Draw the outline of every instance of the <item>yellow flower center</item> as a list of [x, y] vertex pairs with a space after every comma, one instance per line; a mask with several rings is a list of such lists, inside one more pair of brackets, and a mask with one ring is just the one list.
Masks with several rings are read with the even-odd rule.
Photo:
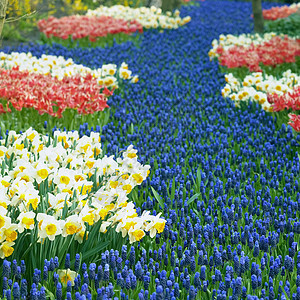
[[260, 99], [259, 102], [259, 104], [261, 104], [265, 103], [266, 100], [264, 99]]
[[111, 210], [116, 206], [112, 203], [108, 205], [107, 204], [106, 209], [110, 211]]
[[4, 217], [0, 216], [0, 228], [2, 228], [4, 226], [5, 222], [5, 221]]
[[5, 256], [6, 257], [10, 256], [13, 252], [14, 250], [13, 248], [5, 244], [2, 246], [2, 250]]
[[30, 226], [30, 225], [34, 224], [34, 220], [31, 218], [23, 217], [22, 222], [26, 227], [28, 230]]
[[127, 157], [128, 155], [128, 158], [132, 158], [131, 159], [136, 157], [137, 156], [136, 153], [128, 153]]
[[58, 138], [58, 142], [60, 142], [64, 141], [65, 144], [66, 140], [66, 136], [59, 136]]
[[281, 86], [277, 85], [275, 89], [279, 91], [281, 91]]
[[34, 132], [33, 134], [32, 132], [28, 137], [27, 135], [27, 139], [29, 139], [30, 141], [34, 141], [33, 140], [35, 136]]
[[7, 209], [7, 203], [5, 202], [0, 202], [0, 206], [5, 207], [3, 208]]
[[124, 190], [126, 190], [127, 193], [130, 193], [132, 189], [132, 186], [129, 184], [125, 185], [121, 188]]
[[94, 216], [93, 214], [89, 214], [85, 216], [82, 218], [83, 221], [88, 223], [89, 225], [93, 225], [94, 221]]
[[128, 174], [124, 174], [123, 176], [122, 174], [122, 177], [125, 181], [126, 180], [130, 177], [129, 176]]
[[70, 181], [70, 178], [66, 176], [65, 177], [64, 175], [60, 177], [60, 183], [68, 185]]
[[[114, 82], [113, 81], [112, 79], [109, 79], [105, 80], [105, 85], [109, 86], [110, 85]], [[124, 76], [124, 78], [125, 78], [125, 77]]]
[[56, 233], [57, 229], [56, 225], [54, 224], [48, 224], [45, 229], [47, 234], [50, 235], [54, 235]]
[[110, 184], [111, 189], [112, 188], [116, 188], [118, 186], [118, 182], [116, 181], [111, 181]]
[[16, 149], [19, 150], [23, 150], [24, 148], [24, 144], [16, 144]]
[[139, 174], [133, 174], [132, 176], [139, 185], [141, 182], [143, 182], [143, 177]]
[[5, 230], [4, 233], [6, 236], [6, 241], [8, 242], [12, 242], [17, 239], [17, 232], [9, 229], [7, 230]]
[[35, 199], [30, 199], [28, 202], [28, 208], [30, 204], [31, 204], [34, 210], [36, 210], [38, 203], [38, 198], [33, 198]]
[[62, 192], [66, 192], [70, 194], [72, 197], [73, 193], [71, 189], [63, 189]]
[[138, 214], [136, 212], [131, 215], [128, 215], [127, 218], [133, 218], [138, 216]]
[[78, 230], [77, 226], [73, 223], [71, 222], [67, 222], [65, 226], [66, 226], [66, 233], [69, 235], [71, 235], [77, 232]]
[[108, 210], [106, 209], [101, 209], [99, 212], [99, 214], [102, 220], [103, 219], [104, 219], [108, 213]]
[[136, 240], [136, 241], [140, 241], [145, 235], [144, 231], [140, 229], [136, 230], [132, 233], [134, 236]]
[[92, 190], [92, 186], [90, 185], [88, 186], [79, 187], [81, 188], [79, 189], [82, 195], [86, 195], [88, 193]]
[[48, 173], [47, 169], [41, 169], [37, 171], [37, 175], [43, 179], [43, 180], [48, 177]]
[[67, 284], [68, 281], [72, 281], [72, 279], [70, 275], [68, 274], [66, 274], [61, 277], [61, 282]]
[[159, 233], [163, 232], [163, 231], [165, 227], [165, 222], [157, 222], [154, 226], [154, 227], [157, 231]]
[[81, 148], [84, 150], [82, 151], [87, 152], [87, 150], [90, 146], [90, 144], [87, 144]]
[[100, 154], [101, 150], [99, 148], [95, 147], [94, 150], [95, 155], [98, 156]]
[[81, 181], [85, 180], [84, 179], [83, 176], [79, 175], [75, 175], [75, 180], [76, 182]]
[[132, 221], [130, 222], [126, 222], [125, 226], [123, 227], [127, 230], [128, 230], [132, 227], [134, 227], [137, 223]]
[[86, 164], [89, 169], [91, 169], [93, 167], [94, 163], [93, 161], [87, 161]]
[[23, 180], [27, 182], [31, 181], [30, 180], [30, 177], [27, 175], [25, 175], [21, 177], [21, 180]]
[[[79, 237], [83, 240], [85, 232], [86, 231], [82, 231], [79, 233]], [[86, 241], [88, 238], [88, 231], [86, 234]]]

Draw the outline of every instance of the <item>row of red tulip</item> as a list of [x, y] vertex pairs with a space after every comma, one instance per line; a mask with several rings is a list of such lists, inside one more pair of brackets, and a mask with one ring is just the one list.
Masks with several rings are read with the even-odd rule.
[[[1, 79], [0, 86], [0, 98], [4, 98], [7, 102], [6, 108], [0, 103], [0, 113], [10, 112], [9, 105], [12, 105], [15, 109], [20, 111], [24, 108], [33, 108], [41, 114], [47, 113], [52, 116], [58, 117], [62, 117], [62, 113], [67, 109], [74, 109], [80, 114], [91, 114], [97, 111], [103, 111], [107, 106], [107, 97], [113, 93], [109, 90], [98, 85], [97, 80], [90, 75], [83, 77], [79, 76], [65, 77], [61, 80], [49, 75], [45, 75], [20, 71], [16, 68], [11, 70], [7, 70], [0, 68], [0, 75]], [[15, 87], [13, 88], [6, 88], [8, 87]]]
[[265, 10], [263, 10], [263, 16], [265, 20], [274, 20], [288, 17], [289, 16], [294, 13], [296, 13], [299, 7], [295, 5], [296, 6], [290, 6], [284, 5], [286, 6], [278, 7], [273, 7], [269, 9]]
[[47, 19], [40, 20], [38, 23], [38, 27], [40, 31], [44, 33], [48, 38], [52, 36], [57, 37], [62, 39], [66, 39], [71, 36], [73, 40], [80, 39], [88, 36], [91, 41], [95, 41], [99, 37], [103, 37], [109, 34], [115, 34], [120, 33], [131, 34], [137, 31], [143, 32], [143, 28], [141, 24], [137, 21], [128, 21], [121, 19], [116, 19], [112, 17], [106, 16], [93, 17], [87, 16], [69, 16], [60, 18], [50, 17]]
[[261, 71], [260, 64], [272, 66], [278, 65], [278, 64], [295, 62], [296, 56], [300, 56], [300, 39], [296, 40], [292, 39], [287, 36], [282, 37], [280, 36], [275, 36], [270, 40], [258, 45], [253, 44], [249, 47], [235, 46], [231, 47], [227, 50], [224, 50], [221, 45], [218, 47], [217, 52], [219, 55], [219, 60], [220, 64], [229, 68], [243, 67], [247, 67], [250, 71], [255, 72]]

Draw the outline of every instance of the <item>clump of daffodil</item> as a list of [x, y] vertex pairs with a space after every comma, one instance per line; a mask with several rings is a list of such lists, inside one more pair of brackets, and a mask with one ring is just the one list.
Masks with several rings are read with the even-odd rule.
[[247, 102], [256, 102], [260, 104], [265, 111], [272, 112], [272, 104], [268, 102], [268, 94], [273, 94], [282, 95], [286, 93], [292, 92], [294, 88], [300, 85], [300, 76], [290, 70], [286, 70], [288, 71], [283, 72], [279, 79], [271, 75], [265, 74], [261, 72], [254, 72], [248, 75], [242, 80], [236, 77], [231, 73], [225, 75], [226, 84], [222, 90], [222, 95], [224, 98], [229, 97], [235, 104], [235, 106], [239, 107], [242, 101]]
[[0, 258], [9, 257], [14, 251], [13, 246], [20, 235], [33, 231], [37, 232], [38, 242], [42, 243], [46, 239], [53, 241], [58, 236], [66, 237], [72, 235], [77, 242], [82, 243], [89, 235], [89, 231], [93, 230], [93, 225], [100, 221], [100, 235], [112, 227], [118, 232], [122, 232], [123, 237], [128, 236], [131, 243], [141, 240], [147, 232], [153, 237], [164, 230], [165, 220], [158, 215], [153, 217], [149, 212], [144, 212], [142, 216], [138, 216], [133, 203], [129, 201], [128, 195], [136, 186], [141, 184], [149, 174], [151, 166], [138, 163], [137, 151], [130, 145], [117, 160], [112, 156], [103, 155], [101, 145], [99, 133], [92, 132], [90, 137], [85, 136], [80, 139], [78, 132], [54, 132], [53, 138], [41, 135], [29, 128], [24, 134], [18, 134], [11, 130], [6, 140], [0, 142], [0, 163], [2, 170], [0, 177], [0, 190], [1, 194], [0, 207]]

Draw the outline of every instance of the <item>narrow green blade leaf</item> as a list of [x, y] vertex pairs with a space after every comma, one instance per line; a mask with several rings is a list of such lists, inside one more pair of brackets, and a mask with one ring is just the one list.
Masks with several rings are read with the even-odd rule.
[[198, 193], [194, 195], [187, 201], [187, 205], [189, 205], [191, 203], [201, 195]]
[[108, 242], [99, 243], [99, 245], [88, 251], [82, 253], [83, 260], [84, 260], [98, 253], [99, 255], [100, 253], [100, 251], [110, 244], [110, 241], [106, 241]]
[[164, 209], [164, 204], [162, 200], [159, 195], [153, 187], [151, 185], [151, 189], [155, 198], [158, 202], [162, 209], [163, 207]]

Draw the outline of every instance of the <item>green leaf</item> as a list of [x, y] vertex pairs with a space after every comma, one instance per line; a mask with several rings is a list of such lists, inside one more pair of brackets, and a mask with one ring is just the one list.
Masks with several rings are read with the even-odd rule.
[[[53, 293], [51, 292], [44, 286], [44, 289], [45, 287], [47, 298], [48, 296], [50, 300], [55, 300], [55, 297]], [[40, 284], [39, 285], [40, 287]]]
[[83, 252], [82, 255], [82, 259], [85, 260], [90, 257], [96, 254], [96, 253], [100, 254], [99, 252], [109, 245], [110, 243], [110, 241], [108, 241], [106, 242], [100, 243], [99, 245], [95, 247], [88, 251]]
[[193, 209], [193, 210], [198, 217], [200, 218], [201, 217], [199, 213], [196, 209]]
[[187, 205], [189, 205], [191, 203], [201, 195], [198, 193], [194, 195], [187, 201]]
[[67, 253], [67, 251], [69, 251], [71, 244], [74, 243], [74, 239], [75, 235], [73, 234], [69, 240], [69, 243], [67, 239], [68, 238], [64, 238], [64, 242], [62, 248], [60, 248], [60, 255], [59, 264], [61, 265], [63, 261], [64, 260]]
[[174, 175], [172, 183], [171, 195], [171, 199], [174, 199], [176, 186], [175, 177]]
[[162, 209], [163, 207], [164, 209], [164, 204], [162, 200], [159, 195], [153, 187], [151, 185], [151, 189], [153, 194], [155, 198], [158, 202]]
[[284, 291], [284, 286], [283, 285], [279, 285], [282, 287], [282, 290], [286, 297], [286, 299], [290, 299], [289, 298], [285, 290]]

